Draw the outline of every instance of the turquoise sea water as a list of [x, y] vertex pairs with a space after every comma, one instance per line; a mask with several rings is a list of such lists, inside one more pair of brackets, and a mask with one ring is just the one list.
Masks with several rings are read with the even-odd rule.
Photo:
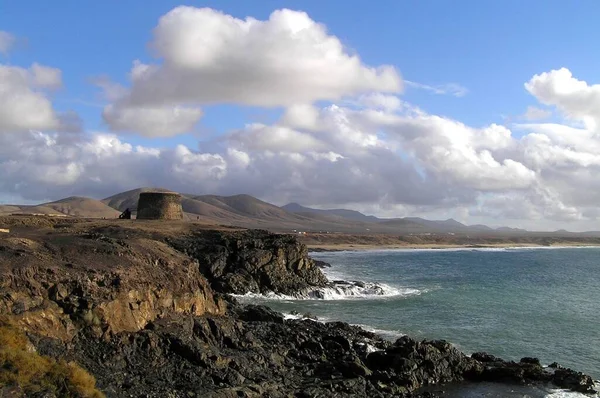
[[465, 352], [485, 351], [505, 359], [517, 360], [525, 356], [536, 356], [546, 365], [554, 361], [600, 378], [600, 248], [568, 248], [534, 249], [513, 249], [408, 250], [314, 253], [312, 257], [333, 264], [325, 272], [329, 279], [375, 282], [384, 288], [384, 295], [364, 294], [357, 296], [336, 292], [325, 295], [326, 299], [254, 298], [282, 312], [308, 312], [324, 320], [339, 320], [361, 325], [391, 339], [407, 334], [413, 338], [446, 339]]

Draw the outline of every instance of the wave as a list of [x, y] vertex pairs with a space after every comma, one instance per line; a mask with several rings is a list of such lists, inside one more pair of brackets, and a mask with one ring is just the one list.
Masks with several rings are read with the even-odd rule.
[[335, 280], [323, 287], [311, 288], [300, 292], [294, 295], [286, 295], [274, 293], [259, 294], [255, 293], [237, 294], [231, 294], [235, 297], [245, 299], [252, 299], [275, 300], [287, 301], [308, 300], [335, 300], [358, 299], [382, 299], [387, 298], [419, 295], [427, 291], [411, 288], [395, 288], [385, 284], [380, 283], [357, 281]]
[[291, 313], [283, 312], [282, 313], [283, 317], [284, 315], [284, 320], [308, 320], [316, 322], [325, 323], [332, 321], [328, 318], [324, 317], [317, 317], [310, 314], [303, 314], [296, 311], [292, 311]]
[[[600, 397], [600, 392], [591, 395], [589, 394], [585, 394], [568, 390], [562, 389], [552, 389], [544, 398], [587, 398]], [[597, 391], [600, 391], [600, 380], [595, 380], [593, 388]]]
[[380, 283], [357, 281], [333, 280], [328, 286], [320, 288], [313, 289], [303, 292], [304, 298], [311, 299], [334, 300], [352, 299], [353, 298], [367, 299], [391, 297], [419, 295], [423, 292], [417, 289], [407, 288], [395, 288], [385, 284]]
[[[407, 335], [397, 330], [392, 330], [375, 328], [369, 325], [361, 324], [357, 324], [351, 323], [352, 326], [356, 326], [362, 328], [362, 329], [375, 334], [385, 339], [390, 341], [394, 341], [401, 337]], [[324, 323], [331, 322], [332, 319], [324, 317], [314, 317], [309, 314], [304, 314], [294, 311], [290, 313], [282, 313], [285, 320], [308, 320], [316, 322]], [[373, 350], [377, 350], [374, 347]]]
[[387, 340], [394, 341], [406, 335], [406, 334], [396, 330], [380, 329], [371, 327], [371, 326], [363, 324], [352, 324], [353, 326], [357, 326], [365, 330], [373, 333]]
[[584, 393], [575, 392], [567, 390], [552, 390], [549, 394], [545, 395], [545, 398], [591, 398], [600, 396], [598, 394], [590, 395], [582, 394]]

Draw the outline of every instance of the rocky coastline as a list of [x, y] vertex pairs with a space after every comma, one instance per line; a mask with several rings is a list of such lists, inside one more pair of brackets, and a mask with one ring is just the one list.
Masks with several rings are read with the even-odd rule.
[[[593, 393], [594, 384], [590, 376], [555, 365], [545, 369], [536, 358], [523, 358], [519, 362], [505, 361], [483, 352], [467, 356], [445, 341], [417, 341], [405, 336], [392, 343], [360, 328], [339, 322], [322, 323], [307, 319], [288, 319], [264, 306], [241, 305], [230, 294], [248, 293], [294, 295], [330, 285], [320, 268], [327, 265], [310, 260], [306, 247], [293, 237], [256, 230], [209, 229], [187, 223], [136, 222], [128, 220], [117, 222], [50, 220], [42, 222], [32, 217], [30, 221], [4, 219], [11, 232], [0, 237], [0, 322], [8, 322], [26, 333], [28, 349], [46, 357], [76, 363], [96, 378], [96, 387], [109, 397], [434, 397], [437, 393], [422, 390], [428, 386], [486, 381], [515, 384], [547, 384], [584, 393]], [[60, 385], [20, 385], [6, 382], [0, 385], [0, 396], [87, 396], [83, 393], [65, 393]], [[1, 372], [19, 372], [5, 363]], [[9, 379], [0, 373], [0, 381]]]

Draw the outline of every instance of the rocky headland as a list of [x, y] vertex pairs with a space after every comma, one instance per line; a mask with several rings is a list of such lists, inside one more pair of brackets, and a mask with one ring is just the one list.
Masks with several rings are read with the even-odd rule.
[[[468, 357], [445, 341], [417, 341], [405, 336], [392, 343], [353, 325], [338, 322], [322, 323], [311, 320], [288, 320], [266, 307], [239, 304], [229, 293], [272, 293], [297, 296], [329, 285], [320, 268], [326, 265], [310, 260], [306, 247], [291, 236], [277, 235], [264, 231], [227, 228], [214, 229], [190, 223], [142, 221], [93, 221], [31, 217], [1, 217], [0, 227], [10, 230], [0, 236], [0, 327], [23, 336], [12, 340], [0, 339], [0, 396], [100, 396], [98, 390], [109, 397], [369, 397], [436, 396], [436, 392], [423, 392], [422, 387], [452, 383], [486, 381], [521, 384], [551, 383], [559, 387], [591, 394], [594, 385], [590, 376], [555, 365], [546, 369], [534, 358], [523, 358], [519, 362], [505, 361], [481, 352]], [[30, 370], [20, 368], [18, 358], [33, 354], [65, 366]], [[71, 386], [63, 380], [74, 380], [85, 379], [87, 389]]]

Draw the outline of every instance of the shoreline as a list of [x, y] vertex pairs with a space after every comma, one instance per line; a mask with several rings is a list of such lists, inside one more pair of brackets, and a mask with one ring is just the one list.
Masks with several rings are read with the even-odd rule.
[[544, 245], [529, 243], [522, 243], [480, 244], [409, 244], [405, 245], [397, 244], [315, 244], [305, 243], [310, 253], [352, 251], [357, 252], [380, 251], [411, 250], [441, 250], [454, 249], [458, 250], [481, 249], [554, 249], [581, 248], [600, 248], [600, 244], [593, 244], [564, 242], [548, 245]]

